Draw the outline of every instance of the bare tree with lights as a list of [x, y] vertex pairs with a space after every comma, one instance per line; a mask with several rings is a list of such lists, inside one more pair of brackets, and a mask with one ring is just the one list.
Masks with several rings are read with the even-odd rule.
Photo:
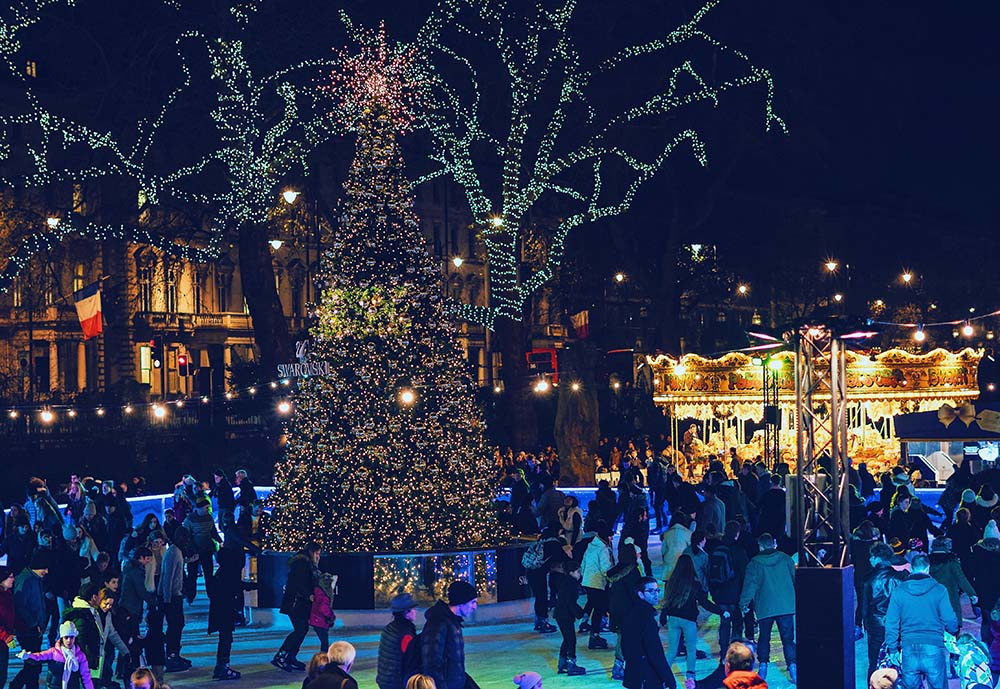
[[[496, 330], [503, 359], [504, 384], [513, 398], [514, 425], [524, 446], [532, 445], [534, 422], [527, 414], [531, 407], [524, 353], [530, 334], [521, 322], [532, 294], [553, 277], [563, 257], [565, 239], [572, 230], [584, 224], [627, 213], [637, 190], [652, 179], [676, 150], [690, 152], [701, 165], [707, 165], [706, 146], [697, 128], [681, 128], [660, 141], [630, 150], [625, 132], [650, 121], [662, 121], [699, 102], [717, 105], [726, 91], [760, 86], [764, 91], [764, 129], [786, 128], [772, 107], [773, 87], [771, 75], [738, 50], [728, 48], [700, 27], [720, 0], [710, 0], [687, 22], [649, 43], [626, 46], [595, 64], [586, 67], [570, 26], [577, 10], [578, 1], [540, 2], [524, 11], [524, 4], [487, 0], [441, 0], [416, 37], [429, 104], [421, 123], [431, 133], [433, 170], [416, 180], [417, 184], [439, 177], [451, 177], [463, 190], [486, 249], [489, 301], [485, 306], [463, 305], [457, 309], [462, 318]], [[600, 83], [623, 76], [638, 59], [670, 54], [689, 45], [714, 51], [719, 64], [731, 65], [731, 76], [719, 79], [705, 77], [709, 70], [686, 58], [664, 74], [662, 88], [630, 105], [624, 94], [602, 104], [595, 93]], [[525, 271], [521, 258], [524, 236], [531, 228], [531, 216], [548, 208], [557, 208], [560, 218], [546, 241], [547, 254], [542, 264]], [[487, 81], [481, 77], [474, 58], [498, 59], [502, 70]], [[506, 125], [500, 133], [486, 123], [498, 110], [506, 114]]]
[[269, 500], [274, 509], [269, 539], [275, 549], [294, 550], [313, 540], [334, 551], [419, 551], [470, 548], [495, 543], [502, 538], [492, 505], [497, 487], [473, 385], [441, 292], [441, 276], [424, 247], [403, 166], [399, 137], [412, 127], [419, 94], [413, 82], [415, 51], [388, 45], [382, 32], [361, 35], [361, 53], [342, 56], [329, 90], [335, 99], [338, 122], [356, 134], [356, 152], [347, 177], [342, 222], [322, 270], [311, 356], [330, 365], [328, 374], [302, 380], [288, 431], [287, 453], [275, 470], [276, 488]]

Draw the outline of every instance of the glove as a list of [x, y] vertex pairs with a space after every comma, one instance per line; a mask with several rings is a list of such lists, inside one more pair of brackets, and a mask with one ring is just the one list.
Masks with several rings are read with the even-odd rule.
[[16, 647], [17, 643], [16, 638], [14, 637], [9, 637], [11, 638], [7, 639], [6, 643], [9, 649], [12, 649]]
[[25, 659], [28, 654], [29, 653], [25, 650], [21, 650], [16, 656], [20, 659]]

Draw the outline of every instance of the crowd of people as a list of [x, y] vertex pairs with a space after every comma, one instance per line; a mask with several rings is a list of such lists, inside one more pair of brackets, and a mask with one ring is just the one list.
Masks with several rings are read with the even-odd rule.
[[[233, 482], [219, 469], [208, 483], [187, 475], [177, 485], [172, 506], [161, 515], [146, 514], [137, 525], [126, 497], [135, 484], [72, 476], [65, 489], [53, 497], [44, 479], [30, 479], [25, 503], [12, 505], [4, 521], [0, 555], [6, 555], [6, 565], [0, 569], [0, 647], [0, 688], [7, 685], [11, 651], [19, 646], [24, 665], [9, 681], [13, 689], [37, 689], [44, 670], [46, 686], [67, 689], [117, 688], [122, 680], [137, 688], [163, 687], [164, 673], [188, 670], [192, 663], [181, 655], [185, 600], [190, 604], [196, 596], [199, 570], [209, 599], [209, 632], [219, 634], [214, 680], [237, 680], [241, 674], [229, 666], [233, 629], [243, 621], [243, 591], [254, 586], [244, 582], [245, 554], [259, 552], [260, 520], [256, 492], [245, 470], [236, 471]], [[218, 513], [212, 516], [213, 499]]]
[[[542, 637], [559, 632], [557, 673], [573, 677], [589, 674], [577, 656], [578, 634], [592, 651], [614, 653], [611, 678], [627, 687], [687, 687], [766, 687], [772, 668], [772, 632], [776, 630], [788, 682], [797, 682], [794, 546], [786, 522], [786, 466], [711, 456], [699, 483], [687, 481], [657, 444], [644, 439], [626, 444], [617, 487], [603, 480], [587, 506], [558, 488], [559, 462], [554, 452], [515, 456], [505, 463], [503, 484], [510, 492], [501, 517], [530, 542], [521, 560], [534, 600], [534, 631]], [[12, 648], [25, 662], [9, 683], [15, 689], [38, 687], [43, 671], [49, 687], [162, 687], [166, 675], [192, 667], [182, 654], [185, 608], [198, 594], [198, 577], [203, 578], [209, 602], [208, 632], [219, 635], [213, 680], [239, 680], [229, 661], [234, 629], [242, 623], [246, 558], [259, 551], [262, 517], [253, 484], [244, 470], [229, 476], [217, 469], [209, 482], [185, 476], [176, 484], [171, 507], [135, 522], [126, 496], [131, 485], [72, 476], [64, 492], [51, 496], [44, 479], [31, 479], [25, 504], [12, 506], [4, 523], [0, 585], [0, 686], [5, 687]], [[866, 638], [871, 687], [943, 687], [951, 667], [983, 676], [983, 686], [994, 686], [1000, 672], [1000, 505], [994, 472], [972, 473], [966, 465], [954, 474], [935, 508], [921, 503], [905, 466], [875, 478], [861, 465], [851, 472], [851, 554], [855, 569], [857, 639]], [[473, 689], [477, 684], [466, 672], [463, 622], [476, 610], [479, 591], [460, 579], [424, 615], [423, 629], [417, 629], [417, 602], [405, 591], [391, 599], [391, 619], [380, 635], [376, 680], [379, 689]], [[270, 662], [281, 671], [305, 674], [303, 685], [314, 689], [358, 687], [351, 673], [357, 650], [346, 640], [329, 641], [335, 615], [333, 576], [320, 570], [320, 547], [312, 543], [291, 558], [280, 610], [293, 627]], [[718, 661], [707, 678], [696, 676], [707, 615], [717, 615]], [[982, 623], [978, 637], [961, 632], [963, 594]], [[304, 662], [297, 657], [311, 629], [325, 650]], [[517, 688], [540, 689], [542, 675], [528, 671], [513, 678]], [[654, 577], [650, 537], [659, 537], [659, 579]]]

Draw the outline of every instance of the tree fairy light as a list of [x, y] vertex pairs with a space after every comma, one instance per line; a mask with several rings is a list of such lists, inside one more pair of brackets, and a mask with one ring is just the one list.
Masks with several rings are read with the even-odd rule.
[[481, 547], [505, 539], [492, 506], [496, 491], [473, 382], [456, 338], [456, 331], [442, 295], [441, 264], [428, 255], [412, 205], [411, 184], [405, 179], [399, 137], [412, 123], [406, 94], [415, 88], [408, 49], [389, 46], [383, 30], [362, 36], [359, 53], [338, 52], [338, 61], [348, 67], [346, 75], [320, 90], [334, 101], [339, 126], [356, 135], [354, 158], [348, 172], [338, 233], [326, 253], [318, 282], [323, 286], [315, 310], [311, 355], [329, 363], [329, 374], [301, 380], [286, 432], [285, 454], [275, 466], [275, 492], [267, 499], [273, 510], [266, 541], [275, 549], [294, 550], [313, 540], [329, 551], [419, 551]]
[[[724, 93], [763, 86], [765, 130], [786, 128], [773, 108], [774, 88], [770, 72], [753, 64], [743, 52], [728, 47], [701, 28], [704, 19], [719, 2], [710, 0], [688, 21], [654, 41], [623, 47], [605, 60], [586, 65], [571, 28], [577, 3], [513, 3], [497, 1], [440, 0], [417, 34], [412, 65], [426, 104], [413, 124], [430, 132], [432, 170], [415, 180], [415, 185], [449, 176], [462, 190], [485, 248], [490, 272], [490, 304], [485, 307], [467, 304], [454, 306], [459, 316], [492, 329], [496, 317], [520, 320], [525, 302], [552, 277], [562, 261], [568, 234], [578, 226], [628, 212], [639, 189], [656, 176], [677, 150], [689, 151], [700, 165], [708, 165], [706, 146], [698, 128], [679, 128], [665, 135], [646, 155], [637, 155], [618, 143], [624, 131], [640, 126], [650, 119], [670, 121], [689, 106], [701, 103], [719, 104]], [[590, 98], [592, 82], [612, 78], [644, 56], [665, 56], [684, 46], [707, 47], [734, 67], [731, 73], [716, 72], [719, 58], [703, 66], [690, 59], [675, 63], [660, 91], [629, 101], [627, 95], [615, 99], [615, 109], [601, 108]], [[568, 210], [549, 232], [544, 260], [529, 273], [521, 271], [522, 234], [531, 230], [531, 218], [540, 203], [559, 203]], [[471, 37], [497, 57], [507, 83], [483, 80], [466, 48]], [[500, 102], [509, 103], [509, 125], [499, 132], [485, 125], [487, 110]], [[491, 170], [501, 170], [499, 185], [489, 183]], [[349, 34], [361, 31], [342, 13]], [[497, 161], [479, 152], [496, 152]], [[363, 80], [348, 91], [361, 91]], [[614, 184], [606, 184], [608, 175], [614, 175]]]

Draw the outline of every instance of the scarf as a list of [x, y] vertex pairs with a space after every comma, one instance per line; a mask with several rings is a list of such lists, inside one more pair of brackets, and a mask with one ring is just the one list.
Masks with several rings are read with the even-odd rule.
[[74, 672], [79, 672], [80, 664], [76, 652], [76, 648], [68, 648], [60, 644], [59, 648], [62, 653], [64, 661], [64, 667], [62, 675], [62, 689], [67, 689], [70, 680]]

